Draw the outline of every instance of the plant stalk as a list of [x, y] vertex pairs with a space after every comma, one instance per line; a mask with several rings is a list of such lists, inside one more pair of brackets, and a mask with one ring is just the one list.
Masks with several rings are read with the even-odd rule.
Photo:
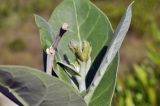
[[80, 93], [86, 90], [86, 85], [85, 81], [86, 71], [85, 73], [86, 63], [84, 62], [80, 62], [80, 67], [79, 74], [82, 76], [78, 76], [76, 77], [79, 85], [79, 89]]
[[79, 89], [80, 93], [83, 93], [81, 92], [86, 91], [86, 81], [85, 83], [86, 76], [90, 68], [91, 64], [91, 58], [89, 58], [87, 62], [83, 62], [79, 61], [80, 65], [80, 71], [79, 72], [81, 76], [78, 76], [76, 77], [79, 85]]
[[60, 40], [64, 34], [68, 29], [68, 24], [67, 23], [63, 23], [62, 27], [60, 28], [59, 32], [56, 36], [52, 43], [52, 45], [48, 48], [46, 49], [47, 57], [47, 65], [46, 70], [47, 68], [46, 72], [48, 75], [52, 75], [52, 69], [54, 66], [53, 67], [54, 63], [54, 58], [56, 50], [57, 47]]

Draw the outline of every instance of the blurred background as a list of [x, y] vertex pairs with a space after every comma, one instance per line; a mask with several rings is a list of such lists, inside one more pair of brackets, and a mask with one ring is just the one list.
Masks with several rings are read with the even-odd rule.
[[[158, 106], [160, 103], [160, 20], [160, 0], [135, 0], [135, 3], [133, 7], [133, 17], [131, 26], [126, 38], [120, 50], [121, 56], [120, 68], [118, 74], [118, 78], [116, 87], [116, 91], [114, 97], [112, 105], [115, 106]], [[0, 64], [12, 64], [29, 66], [34, 68], [43, 69], [42, 60], [42, 51], [40, 45], [38, 29], [35, 23], [33, 14], [37, 14], [44, 17], [47, 20], [53, 10], [58, 4], [62, 0], [0, 0]], [[114, 29], [131, 0], [92, 0], [102, 11], [106, 13], [110, 20], [112, 24]]]

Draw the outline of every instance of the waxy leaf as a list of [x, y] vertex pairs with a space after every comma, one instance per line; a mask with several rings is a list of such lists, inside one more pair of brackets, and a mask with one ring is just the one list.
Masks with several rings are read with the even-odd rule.
[[108, 67], [106, 70], [106, 71], [103, 78], [101, 79], [100, 83], [99, 83], [97, 88], [95, 89], [93, 94], [88, 104], [88, 106], [110, 106], [112, 101], [113, 94], [114, 92], [116, 79], [117, 75], [119, 61], [118, 63], [117, 59], [118, 55], [117, 55], [112, 62]]
[[[104, 57], [96, 74], [95, 77], [92, 82], [91, 87], [92, 88], [90, 92], [88, 94], [88, 98], [87, 96], [89, 106], [110, 106], [112, 98], [112, 97], [114, 90], [115, 81], [117, 73], [117, 68], [118, 64], [115, 57], [120, 47], [127, 32], [129, 28], [131, 20], [132, 15], [132, 11], [131, 8], [133, 3], [131, 3], [127, 9], [126, 12], [121, 19], [120, 22], [117, 27], [114, 33], [113, 39], [112, 39], [110, 44], [109, 45], [108, 49]], [[113, 65], [114, 64], [116, 65]], [[108, 80], [105, 80], [106, 79]], [[93, 85], [95, 86], [92, 86]]]
[[[37, 15], [35, 15], [35, 20], [38, 27], [39, 28], [40, 36], [41, 45], [45, 52], [46, 52], [46, 49], [50, 47], [53, 41], [53, 35], [55, 35], [54, 31], [53, 33], [53, 29], [52, 27], [46, 20], [41, 17]], [[58, 68], [54, 69], [55, 72], [60, 79], [65, 81], [69, 83], [71, 83], [69, 76], [65, 73], [63, 69], [59, 68], [57, 69]], [[50, 54], [47, 54], [47, 65], [46, 72], [49, 74], [53, 73], [52, 72], [52, 68], [54, 64], [53, 61], [54, 63], [54, 55]]]
[[[112, 28], [110, 23], [107, 17], [93, 4], [88, 0], [63, 0], [63, 1], [54, 11], [49, 19], [49, 22], [53, 29], [53, 32], [58, 33], [60, 27], [64, 22], [68, 23], [69, 27], [69, 29], [62, 38], [58, 45], [58, 46], [57, 50], [61, 52], [60, 56], [62, 60], [65, 54], [68, 58], [71, 63], [74, 63], [75, 56], [74, 55], [71, 51], [68, 46], [71, 40], [72, 41], [73, 40], [82, 42], [83, 41], [85, 40], [91, 43], [92, 48], [93, 46], [91, 56], [92, 62], [94, 61], [99, 52], [103, 47], [109, 39], [111, 39], [112, 32]], [[56, 35], [51, 35], [54, 36]]]
[[52, 38], [54, 34], [52, 26], [44, 19], [41, 17], [37, 15], [35, 15], [35, 21], [39, 29], [40, 33], [40, 39], [42, 47], [44, 50], [45, 52], [46, 50], [46, 49], [50, 47], [52, 43], [52, 39], [54, 38]]
[[27, 67], [17, 66], [0, 66], [0, 92], [2, 88], [2, 87], [8, 89], [9, 92], [15, 96], [20, 103], [24, 106], [86, 106], [86, 105], [83, 99], [79, 96], [78, 95], [73, 88], [64, 82], [54, 77], [52, 77], [36, 69], [31, 68]]
[[[126, 35], [126, 33], [127, 33], [131, 22], [132, 12], [131, 7], [133, 3], [131, 3], [127, 9], [126, 12], [121, 19], [113, 35], [113, 38], [109, 46], [106, 54], [104, 58], [105, 62], [104, 63], [105, 65], [107, 61], [108, 64], [110, 64], [113, 59], [117, 53], [120, 48], [123, 41]], [[102, 64], [101, 66], [104, 66], [103, 63]]]
[[[108, 47], [107, 51], [105, 50], [106, 55], [103, 54], [104, 59], [101, 63], [100, 68], [99, 66], [98, 70], [103, 70], [103, 75], [98, 82], [99, 86], [95, 88], [92, 92], [92, 94], [91, 98], [88, 102], [88, 106], [109, 106], [111, 103], [112, 98], [114, 90], [118, 64], [118, 55], [117, 53], [120, 47], [125, 35], [128, 30], [129, 24], [130, 24], [130, 20], [128, 20], [131, 16], [128, 17], [130, 14], [131, 9], [128, 8], [126, 13], [122, 19], [116, 30], [114, 34], [114, 36], [112, 36], [113, 34], [112, 27], [108, 19], [103, 12], [98, 9], [95, 5], [88, 0], [63, 0], [63, 1], [54, 11], [49, 19], [48, 23], [50, 24], [54, 33], [51, 38], [54, 38], [56, 33], [58, 33], [59, 29], [64, 22], [69, 24], [69, 29], [64, 35], [58, 45], [55, 60], [56, 58], [56, 62], [65, 60], [64, 57], [67, 56], [67, 58], [70, 63], [74, 63], [76, 58], [69, 48], [68, 45], [70, 41], [75, 40], [81, 42], [85, 40], [89, 42], [91, 42], [90, 43], [92, 47], [91, 59], [92, 63], [99, 63], [102, 59], [101, 60], [96, 62], [97, 55], [101, 55], [100, 51], [102, 51], [104, 47]], [[60, 67], [58, 65], [54, 68], [59, 71]], [[92, 65], [91, 69], [95, 69], [96, 66]], [[47, 32], [40, 29], [43, 33], [40, 34], [46, 33]], [[51, 40], [46, 41], [50, 43]], [[125, 19], [127, 15], [128, 19]], [[65, 72], [61, 70], [60, 72]], [[42, 36], [44, 35], [39, 35]]]
[[[55, 60], [56, 58], [56, 62], [60, 61], [64, 61], [64, 56], [67, 56], [70, 63], [74, 63], [75, 61], [75, 57], [73, 53], [71, 51], [68, 46], [70, 41], [75, 40], [81, 42], [85, 40], [89, 42], [91, 42], [90, 43], [92, 47], [91, 58], [92, 64], [99, 53], [106, 43], [108, 44], [110, 40], [113, 33], [111, 24], [110, 23], [108, 19], [103, 12], [98, 9], [95, 5], [88, 0], [63, 0], [61, 4], [54, 10], [50, 18], [49, 19], [49, 26], [51, 25], [53, 31], [51, 32], [55, 32], [50, 36], [52, 36], [51, 38], [54, 38], [58, 32], [60, 27], [64, 22], [69, 24], [69, 29], [64, 35], [60, 41], [58, 45]], [[63, 70], [59, 70], [61, 69], [58, 65], [53, 68], [59, 72], [60, 79], [61, 79], [65, 80], [66, 76]], [[40, 30], [40, 34], [41, 38], [46, 35], [48, 35], [48, 32], [44, 30], [45, 28], [41, 28]], [[49, 38], [45, 39], [46, 41], [51, 43], [52, 40]], [[46, 49], [45, 46], [42, 45], [43, 49]], [[43, 39], [41, 39], [41, 42], [43, 42]], [[45, 26], [41, 25], [41, 27]], [[43, 45], [47, 45], [49, 44], [45, 44]]]
[[61, 66], [63, 68], [70, 74], [73, 76], [77, 75], [80, 76], [80, 75], [76, 70], [75, 68], [63, 62], [57, 62], [57, 64]]

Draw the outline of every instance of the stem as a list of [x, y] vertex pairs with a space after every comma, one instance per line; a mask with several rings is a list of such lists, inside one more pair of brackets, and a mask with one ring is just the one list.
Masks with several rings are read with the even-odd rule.
[[77, 79], [79, 84], [79, 89], [80, 93], [86, 90], [86, 84], [84, 79], [80, 79], [79, 81], [77, 77]]
[[52, 70], [54, 63], [54, 58], [56, 49], [60, 40], [64, 34], [68, 29], [68, 24], [67, 23], [63, 23], [62, 27], [60, 28], [59, 32], [56, 36], [52, 43], [51, 47], [50, 47], [46, 49], [47, 55], [47, 65], [46, 70], [47, 68], [46, 72], [48, 75], [52, 75]]
[[89, 58], [87, 62], [81, 62], [80, 60], [79, 64], [80, 62], [80, 71], [79, 72], [81, 76], [78, 76], [76, 77], [79, 85], [79, 89], [80, 93], [81, 93], [86, 90], [86, 81], [85, 83], [86, 76], [90, 68], [91, 64], [91, 58]]
[[79, 74], [82, 76], [78, 76], [76, 77], [79, 85], [79, 89], [80, 93], [84, 91], [85, 90], [86, 90], [85, 78], [86, 74], [86, 63], [84, 62], [80, 62], [80, 67]]
[[47, 67], [46, 72], [48, 75], [52, 75], [52, 69], [54, 58], [54, 54], [47, 54], [47, 66], [46, 69]]
[[53, 41], [51, 46], [55, 49], [56, 49], [60, 40], [64, 34], [68, 29], [68, 24], [67, 23], [63, 23], [62, 27], [60, 28], [59, 33], [58, 33]]

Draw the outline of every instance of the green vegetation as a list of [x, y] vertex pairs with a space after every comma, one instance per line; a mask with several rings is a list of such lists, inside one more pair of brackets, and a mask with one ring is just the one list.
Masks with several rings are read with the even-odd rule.
[[22, 51], [26, 49], [26, 46], [22, 39], [18, 38], [20, 39], [16, 39], [13, 41], [8, 45], [11, 50], [15, 52], [18, 51], [16, 52], [21, 51]]
[[21, 22], [19, 21], [25, 20], [29, 16], [34, 13], [44, 13], [50, 11], [52, 11], [55, 7], [60, 1], [61, 0], [47, 0], [47, 2], [44, 0], [29, 0], [25, 1], [17, 0], [0, 0], [0, 27], [11, 26], [13, 26], [19, 23]]
[[147, 50], [148, 48], [146, 59], [143, 60], [140, 64], [134, 65], [132, 70], [130, 70], [130, 72], [122, 78], [119, 77], [117, 82], [116, 91], [113, 104], [115, 106], [158, 106], [158, 104], [160, 104], [160, 62], [160, 45], [159, 32], [156, 26], [152, 26], [153, 41], [146, 44]]
[[[151, 30], [150, 31], [151, 24], [158, 24], [159, 26], [160, 22], [159, 24], [160, 11], [157, 10], [160, 10], [160, 9], [159, 5], [160, 1], [154, 0], [146, 0], [144, 3], [144, 0], [135, 0], [135, 6], [133, 8], [133, 18], [130, 30], [133, 32], [139, 33], [140, 34], [146, 36], [150, 34]], [[95, 2], [107, 15], [110, 19], [114, 27], [115, 27], [118, 20], [121, 16], [122, 15], [126, 5], [130, 3], [129, 2], [132, 0], [128, 0], [122, 1], [124, 0], [118, 1], [100, 0], [95, 0]]]
[[[114, 90], [115, 92], [115, 86], [119, 61], [119, 57], [118, 52], [127, 33], [129, 29], [131, 21], [132, 15], [132, 6], [133, 2], [129, 5], [116, 28], [114, 32], [113, 31], [111, 24], [106, 15], [90, 1], [86, 0], [65, 0], [56, 7], [48, 21], [37, 15], [35, 15], [35, 21], [39, 29], [41, 46], [43, 50], [47, 56], [46, 68], [45, 73], [32, 68], [20, 66], [0, 65], [0, 89], [4, 95], [9, 94], [8, 98], [16, 98], [16, 104], [26, 106], [41, 106], [62, 106], [66, 105], [71, 106], [110, 106], [112, 101]], [[24, 48], [23, 43], [21, 39], [17, 39], [9, 45], [12, 50], [17, 51]], [[51, 75], [53, 70], [57, 76], [57, 77]], [[87, 77], [93, 77], [88, 79], [92, 82], [86, 82]], [[93, 76], [93, 72], [96, 74]], [[63, 57], [66, 56], [66, 59]], [[102, 43], [95, 43], [100, 42]]]
[[[159, 104], [160, 99], [159, 94], [160, 90], [159, 80], [160, 82], [160, 77], [159, 73], [160, 69], [160, 45], [160, 20], [159, 22], [160, 16], [160, 5], [159, 7], [160, 1], [158, 0], [136, 0], [133, 9], [133, 18], [128, 36], [130, 38], [135, 35], [142, 43], [146, 43], [143, 48], [147, 48], [147, 52], [143, 58], [143, 60], [139, 60], [138, 63], [132, 65], [128, 65], [128, 70], [120, 70], [119, 72], [120, 76], [118, 76], [118, 80], [114, 100], [113, 106], [125, 106], [123, 105], [129, 106], [133, 104], [137, 106], [144, 106], [142, 105], [151, 106], [155, 106]], [[46, 19], [55, 7], [61, 0], [4, 0], [0, 0], [0, 30], [1, 34], [0, 44], [1, 52], [0, 50], [1, 57], [0, 61], [2, 64], [6, 64], [10, 63], [15, 64], [22, 64], [20, 63], [26, 64], [30, 66], [41, 68], [41, 54], [38, 55], [38, 57], [35, 57], [35, 53], [40, 53], [36, 48], [40, 49], [41, 48], [35, 44], [39, 45], [39, 42], [37, 42], [36, 38], [33, 39], [34, 45], [31, 43], [27, 43], [29, 42], [27, 36], [29, 35], [33, 37], [35, 34], [36, 30], [30, 26], [35, 26], [33, 19], [33, 13], [42, 14]], [[101, 9], [106, 13], [110, 20], [115, 30], [116, 26], [125, 9], [125, 7], [129, 4], [131, 0], [91, 0]], [[11, 42], [5, 39], [11, 39], [12, 32], [16, 38], [17, 35], [13, 31], [18, 27], [24, 39], [17, 44], [16, 40], [15, 42]], [[25, 50], [21, 54], [21, 50], [29, 48], [30, 51], [26, 52]], [[130, 46], [130, 42], [126, 38], [126, 45]], [[127, 55], [130, 55], [132, 52], [128, 51]], [[24, 62], [18, 62], [18, 60], [22, 60], [23, 58]], [[138, 52], [137, 48], [131, 48]], [[35, 60], [40, 61], [37, 64]], [[17, 51], [15, 54], [13, 50]], [[34, 53], [30, 53], [32, 50]], [[141, 55], [141, 52], [138, 53]]]
[[[55, 7], [61, 0], [47, 0], [47, 2], [44, 0], [28, 0], [24, 2], [23, 2], [20, 0], [1, 0], [0, 3], [0, 14], [1, 12], [0, 19], [2, 25], [2, 23], [6, 23], [4, 20], [8, 21], [7, 17], [11, 16], [12, 17], [16, 17], [24, 18], [30, 14], [33, 13], [40, 13], [52, 11]], [[131, 30], [132, 31], [136, 31], [136, 33], [141, 33], [139, 34], [146, 35], [151, 34], [151, 24], [159, 24], [160, 11], [156, 11], [160, 9], [159, 5], [160, 1], [154, 0], [148, 0], [145, 2], [142, 0], [135, 0], [135, 5], [133, 8], [133, 16], [134, 20], [132, 21]], [[91, 0], [101, 9], [105, 12], [110, 19], [114, 27], [116, 26], [125, 9], [126, 5], [127, 5], [132, 1], [130, 0], [122, 1], [118, 1], [100, 0]], [[20, 18], [16, 19], [18, 20]], [[16, 23], [17, 22], [13, 23], [16, 24]]]

